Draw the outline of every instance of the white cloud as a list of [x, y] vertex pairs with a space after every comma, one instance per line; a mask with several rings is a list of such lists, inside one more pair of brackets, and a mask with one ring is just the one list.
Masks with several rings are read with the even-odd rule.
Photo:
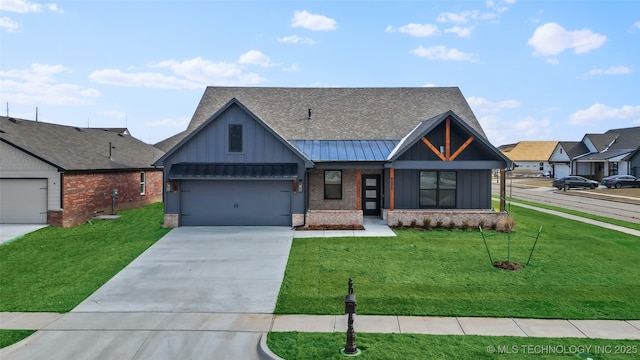
[[290, 66], [282, 69], [283, 71], [288, 72], [298, 72], [299, 70], [299, 66], [295, 63]]
[[570, 31], [555, 23], [547, 23], [538, 27], [535, 31], [533, 35], [528, 41], [528, 45], [532, 46], [535, 50], [533, 55], [542, 56], [556, 55], [568, 49], [573, 49], [576, 54], [581, 54], [598, 48], [603, 45], [606, 40], [606, 36], [593, 32], [588, 29]]
[[36, 3], [23, 0], [2, 0], [0, 3], [0, 11], [5, 11], [19, 13], [23, 14], [27, 13], [36, 12], [41, 12], [43, 8], [47, 8], [51, 11], [62, 13], [64, 12], [59, 9], [57, 5], [53, 3], [48, 4]]
[[632, 26], [633, 29], [640, 30], [640, 21], [636, 21]]
[[587, 109], [577, 111], [569, 117], [569, 124], [583, 126], [586, 124], [596, 123], [608, 120], [618, 119], [620, 120], [633, 119], [634, 121], [640, 119], [640, 105], [625, 105], [620, 108], [614, 108], [600, 103], [596, 103]]
[[422, 85], [422, 87], [436, 87], [437, 85], [433, 83], [429, 83]]
[[19, 23], [7, 17], [4, 17], [0, 18], [0, 28], [7, 30], [9, 32], [14, 32], [18, 31], [20, 26]]
[[468, 97], [467, 101], [474, 112], [481, 115], [486, 114], [495, 114], [500, 112], [505, 109], [513, 108], [517, 108], [521, 106], [521, 104], [519, 101], [510, 99], [496, 102], [489, 101], [488, 99], [481, 97]]
[[432, 24], [422, 24], [410, 23], [396, 29], [392, 26], [388, 26], [385, 31], [390, 33], [398, 31], [399, 32], [408, 34], [415, 37], [429, 37], [434, 36], [439, 34], [440, 32], [437, 26]]
[[126, 118], [127, 116], [127, 114], [119, 111], [111, 110], [113, 111], [106, 111], [102, 112], [103, 114], [111, 117], [122, 118]]
[[72, 71], [61, 65], [49, 65], [36, 63], [25, 69], [16, 69], [0, 71], [0, 98], [11, 103], [30, 105], [44, 104], [63, 105], [75, 105], [92, 104], [92, 99], [101, 96], [100, 92], [95, 89], [73, 84], [61, 83], [56, 80], [55, 75]]
[[506, 120], [496, 115], [487, 115], [487, 116], [477, 118], [491, 143], [497, 146], [524, 140], [544, 140], [554, 138], [554, 134], [550, 118], [546, 117], [539, 119], [528, 117], [523, 118], [516, 121]]
[[180, 79], [173, 76], [167, 76], [163, 74], [150, 72], [130, 73], [125, 73], [118, 69], [105, 69], [92, 72], [89, 76], [90, 79], [101, 84], [132, 87], [165, 88], [163, 89], [195, 89], [202, 88], [204, 84], [192, 81]]
[[301, 11], [294, 11], [294, 17], [290, 20], [292, 21], [291, 26], [295, 28], [296, 27], [300, 27], [315, 31], [326, 31], [335, 30], [337, 27], [337, 22], [333, 19], [330, 18], [323, 15], [313, 14], [305, 10]]
[[239, 57], [238, 62], [239, 64], [260, 65], [258, 66], [266, 67], [273, 66], [270, 61], [269, 57], [258, 50], [251, 50], [243, 54]]
[[465, 27], [455, 26], [445, 30], [445, 33], [453, 33], [457, 35], [459, 37], [466, 38], [470, 36], [473, 29], [472, 27]]
[[556, 65], [559, 64], [559, 60], [556, 58], [552, 58], [550, 57], [546, 59], [546, 62], [552, 65]]
[[591, 69], [586, 75], [586, 76], [609, 75], [621, 75], [628, 74], [632, 73], [632, 69], [630, 67], [624, 66], [615, 66], [605, 69]]
[[433, 46], [426, 48], [421, 45], [416, 49], [409, 51], [418, 57], [422, 57], [431, 60], [445, 60], [460, 61], [477, 62], [477, 55], [463, 52], [453, 48], [447, 48], [441, 45], [437, 46]]
[[186, 128], [190, 120], [188, 117], [179, 117], [177, 118], [166, 118], [154, 121], [149, 121], [144, 123], [144, 126], [149, 127], [161, 127]]
[[283, 37], [281, 38], [277, 38], [277, 41], [287, 43], [302, 44], [313, 45], [317, 43], [317, 42], [310, 38], [304, 38], [297, 35], [292, 35], [290, 36]]
[[189, 80], [203, 84], [210, 85], [230, 86], [243, 85], [255, 85], [266, 80], [255, 73], [245, 73], [242, 66], [234, 63], [222, 62], [212, 62], [199, 57], [179, 62], [172, 60], [165, 61], [157, 64], [158, 67], [168, 67], [176, 74], [184, 77]]

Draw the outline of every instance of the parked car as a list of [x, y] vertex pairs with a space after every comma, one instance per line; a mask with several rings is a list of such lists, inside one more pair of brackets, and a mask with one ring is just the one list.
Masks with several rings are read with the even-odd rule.
[[615, 187], [615, 188], [628, 187], [640, 187], [640, 178], [637, 178], [631, 175], [615, 175], [607, 177], [602, 179], [601, 183], [608, 188]]
[[596, 181], [585, 178], [581, 176], [568, 176], [560, 178], [553, 180], [552, 185], [558, 189], [564, 189], [566, 190], [572, 188], [587, 188], [594, 189], [598, 187], [599, 183]]

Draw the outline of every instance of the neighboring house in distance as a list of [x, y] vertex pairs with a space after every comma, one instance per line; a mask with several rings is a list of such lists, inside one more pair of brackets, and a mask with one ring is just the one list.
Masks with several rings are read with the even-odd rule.
[[549, 163], [549, 158], [557, 145], [558, 141], [521, 141], [515, 144], [501, 146], [499, 149], [513, 162], [515, 167], [512, 171], [514, 174], [535, 175], [542, 175], [546, 173], [552, 173], [553, 169]]
[[459, 225], [466, 221], [472, 226], [495, 223], [507, 213], [491, 211], [491, 170], [510, 168], [510, 160], [490, 144], [459, 88], [275, 88], [207, 87], [186, 131], [155, 146], [173, 146], [154, 165], [164, 166], [164, 178], [167, 188], [164, 194], [165, 227], [197, 225], [362, 225], [364, 216], [381, 216], [390, 224], [416, 222], [420, 224], [426, 216], [434, 223], [454, 221]]
[[[636, 160], [632, 155], [640, 146], [640, 127], [633, 127], [629, 128], [613, 129], [601, 134], [586, 134], [580, 142], [575, 144], [570, 155], [568, 148], [563, 155], [557, 146], [549, 159], [550, 163], [565, 168], [569, 157], [568, 169], [571, 175], [578, 175], [599, 181], [606, 176], [621, 174], [625, 175], [634, 173], [634, 163], [629, 160]], [[556, 171], [556, 178], [561, 177]]]
[[622, 160], [627, 162], [628, 166], [628, 174], [636, 177], [640, 177], [640, 145], [636, 150], [628, 154], [624, 159]]
[[562, 178], [573, 174], [572, 167], [572, 159], [585, 154], [590, 153], [588, 149], [582, 142], [574, 141], [562, 141], [557, 144], [549, 158], [549, 162], [552, 169], [553, 178]]
[[[98, 214], [110, 214], [115, 211], [137, 207], [162, 200], [162, 170], [151, 165], [165, 153], [131, 136], [126, 128], [81, 128], [0, 116], [0, 223], [37, 223], [55, 226], [73, 226], [85, 222]], [[117, 196], [113, 196], [112, 190], [118, 190]]]

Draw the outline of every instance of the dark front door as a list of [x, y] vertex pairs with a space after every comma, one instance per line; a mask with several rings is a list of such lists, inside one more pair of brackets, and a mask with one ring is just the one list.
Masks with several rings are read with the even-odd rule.
[[362, 175], [362, 206], [364, 215], [380, 215], [380, 175]]

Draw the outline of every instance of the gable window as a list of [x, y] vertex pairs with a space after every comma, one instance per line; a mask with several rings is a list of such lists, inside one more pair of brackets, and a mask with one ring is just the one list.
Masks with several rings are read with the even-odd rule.
[[456, 205], [456, 197], [457, 181], [456, 172], [452, 171], [420, 171], [419, 175], [420, 179], [419, 192], [419, 206], [422, 208], [454, 208]]
[[539, 165], [539, 169], [540, 171], [544, 170], [544, 162], [540, 162]]
[[141, 171], [140, 174], [140, 195], [145, 195], [146, 193], [146, 173], [143, 171]]
[[228, 131], [228, 152], [239, 153], [243, 152], [243, 124], [229, 124]]
[[324, 175], [324, 199], [342, 199], [342, 170], [325, 170]]

